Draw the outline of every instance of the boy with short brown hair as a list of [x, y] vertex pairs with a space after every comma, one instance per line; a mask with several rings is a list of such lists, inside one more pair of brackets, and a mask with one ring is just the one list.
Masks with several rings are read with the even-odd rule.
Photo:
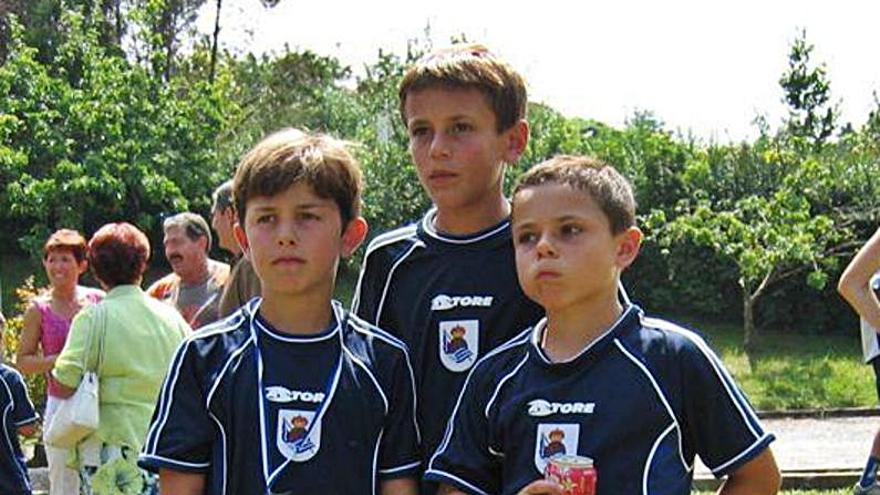
[[623, 494], [686, 495], [691, 493], [694, 455], [698, 455], [717, 477], [729, 476], [719, 493], [759, 495], [777, 493], [780, 477], [768, 445], [774, 438], [762, 430], [755, 413], [717, 357], [698, 334], [663, 320], [645, 317], [641, 309], [619, 298], [620, 274], [637, 258], [642, 234], [635, 225], [635, 201], [629, 183], [613, 167], [586, 157], [559, 156], [536, 166], [522, 177], [513, 197], [513, 230], [518, 278], [527, 295], [545, 309], [547, 317], [480, 361], [469, 375], [441, 445], [429, 463], [426, 479], [444, 484], [441, 493], [498, 494], [563, 494], [563, 486], [541, 479], [548, 461], [559, 454], [591, 457], [598, 474], [596, 493]]
[[263, 139], [241, 162], [234, 178], [234, 194], [239, 220], [234, 233], [261, 281], [262, 294], [225, 319], [203, 329], [184, 342], [171, 366], [140, 461], [142, 466], [160, 471], [161, 492], [175, 495], [202, 494], [328, 493], [358, 495], [368, 493], [415, 495], [420, 464], [415, 421], [412, 371], [404, 343], [349, 313], [331, 299], [339, 258], [351, 255], [365, 237], [367, 225], [360, 215], [361, 172], [343, 143], [329, 137], [281, 132]]
[[[408, 130], [410, 151], [421, 183], [434, 205], [419, 222], [376, 237], [369, 245], [352, 307], [359, 316], [392, 332], [411, 347], [416, 376], [423, 459], [427, 459], [438, 444], [467, 371], [482, 356], [539, 319], [542, 310], [524, 296], [516, 281], [509, 223], [510, 204], [502, 191], [506, 167], [519, 159], [527, 146], [529, 131], [525, 118], [527, 94], [522, 76], [481, 45], [458, 45], [429, 54], [414, 64], [404, 76], [399, 91], [401, 116]], [[434, 488], [424, 485], [422, 493], [432, 493]]]

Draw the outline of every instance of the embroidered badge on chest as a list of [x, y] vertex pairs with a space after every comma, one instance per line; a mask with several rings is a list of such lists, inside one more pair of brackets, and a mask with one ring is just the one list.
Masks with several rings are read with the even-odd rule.
[[539, 472], [543, 473], [549, 458], [556, 455], [578, 455], [579, 424], [539, 424], [537, 428], [536, 437], [535, 453], [534, 457], [535, 465]]
[[320, 448], [321, 434], [321, 424], [320, 419], [316, 424], [312, 424], [315, 418], [315, 411], [310, 411], [283, 409], [278, 412], [278, 426], [276, 436], [276, 445], [281, 453], [295, 463], [307, 461], [316, 455]]
[[479, 320], [458, 320], [454, 321], [443, 321], [439, 323], [439, 350], [440, 360], [447, 369], [454, 372], [460, 372], [468, 370], [477, 360], [479, 345]]

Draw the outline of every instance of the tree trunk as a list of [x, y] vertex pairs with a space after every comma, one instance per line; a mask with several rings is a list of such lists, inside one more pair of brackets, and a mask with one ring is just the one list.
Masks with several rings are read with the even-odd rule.
[[744, 289], [742, 290], [743, 298], [743, 313], [744, 335], [744, 347], [747, 352], [752, 350], [757, 336], [754, 321], [754, 298]]
[[222, 0], [217, 0], [216, 5], [217, 7], [216, 12], [211, 54], [209, 78], [209, 82], [213, 83], [215, 77], [220, 29], [220, 19], [222, 4]]

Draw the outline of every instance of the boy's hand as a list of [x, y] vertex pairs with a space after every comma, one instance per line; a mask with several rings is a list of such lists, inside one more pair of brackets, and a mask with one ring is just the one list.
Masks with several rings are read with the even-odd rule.
[[563, 487], [560, 485], [552, 481], [542, 480], [536, 480], [519, 491], [517, 495], [563, 495]]

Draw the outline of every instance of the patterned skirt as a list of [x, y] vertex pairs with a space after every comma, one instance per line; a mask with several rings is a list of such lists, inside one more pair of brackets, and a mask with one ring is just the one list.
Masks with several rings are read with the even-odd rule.
[[137, 451], [129, 448], [105, 444], [99, 441], [88, 440], [78, 446], [80, 485], [80, 495], [158, 495], [158, 477], [137, 467]]

